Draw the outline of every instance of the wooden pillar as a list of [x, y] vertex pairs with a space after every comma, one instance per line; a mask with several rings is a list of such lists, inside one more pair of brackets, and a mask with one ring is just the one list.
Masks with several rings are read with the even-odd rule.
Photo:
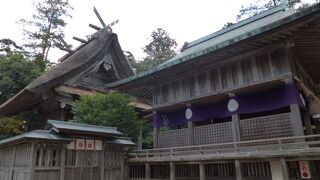
[[145, 174], [146, 172], [145, 177], [146, 180], [150, 180], [151, 178], [150, 168], [150, 164], [148, 163], [146, 163], [145, 166]]
[[311, 122], [311, 119], [309, 113], [307, 111], [303, 111], [303, 116], [304, 126], [305, 124], [306, 135], [312, 135], [313, 133]]
[[280, 161], [283, 174], [283, 180], [289, 180], [289, 171], [287, 163], [285, 159], [286, 158], [280, 158]]
[[294, 136], [302, 136], [304, 135], [304, 131], [302, 121], [301, 115], [300, 108], [298, 104], [292, 104], [291, 106], [290, 104], [291, 115], [290, 113], [290, 118], [291, 124], [293, 128]]
[[314, 119], [315, 128], [315, 132], [316, 134], [320, 134], [320, 119]]
[[289, 180], [288, 168], [286, 162], [284, 158], [279, 158], [281, 159], [273, 160], [272, 160], [269, 162], [270, 164], [272, 179], [276, 180], [278, 179], [285, 180]]
[[[126, 173], [127, 170], [125, 164], [126, 166], [124, 153], [125, 150], [123, 149], [120, 151], [122, 152], [120, 158], [120, 166], [121, 170], [120, 174], [121, 172], [120, 177], [121, 175], [120, 179], [122, 180], [126, 180], [126, 175], [127, 171]], [[111, 173], [110, 171], [109, 174]]]
[[61, 157], [60, 172], [60, 180], [64, 180], [65, 174], [65, 166], [66, 152], [67, 148], [66, 145], [62, 145], [61, 153]]
[[154, 149], [158, 148], [158, 142], [159, 132], [159, 128], [155, 127], [153, 129], [153, 147]]
[[233, 134], [233, 138], [234, 142], [240, 142], [241, 138], [240, 133], [240, 118], [238, 114], [234, 114], [236, 115], [232, 115], [232, 124]]
[[36, 165], [36, 143], [34, 142], [32, 142], [32, 145], [30, 155], [30, 179], [28, 180], [34, 180], [35, 169]]
[[188, 122], [188, 134], [189, 132], [188, 141], [188, 145], [190, 146], [194, 145], [194, 122]]
[[242, 180], [242, 173], [241, 164], [239, 160], [235, 160], [235, 168], [236, 180]]
[[130, 168], [128, 163], [125, 163], [124, 166], [123, 174], [123, 178], [124, 180], [128, 180], [129, 179], [130, 169], [128, 168]]
[[142, 129], [139, 131], [138, 142], [137, 146], [138, 150], [142, 150], [143, 138], [143, 129]]
[[14, 146], [13, 149], [12, 154], [10, 167], [9, 172], [10, 170], [9, 179], [9, 180], [13, 179], [14, 165], [15, 160], [16, 156], [16, 146]]
[[176, 179], [175, 176], [175, 166], [173, 162], [170, 162], [170, 180], [175, 180]]
[[199, 171], [200, 179], [201, 180], [205, 180], [206, 178], [205, 170], [205, 166], [203, 162], [200, 162], [199, 167], [199, 169], [200, 173]]
[[105, 170], [105, 145], [103, 142], [102, 146], [102, 150], [100, 152], [100, 179], [102, 180], [106, 179], [104, 178], [105, 174], [104, 176]]

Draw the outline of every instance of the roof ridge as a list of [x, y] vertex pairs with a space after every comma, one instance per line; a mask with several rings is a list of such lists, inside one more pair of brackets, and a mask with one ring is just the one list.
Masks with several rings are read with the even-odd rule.
[[71, 124], [75, 125], [84, 126], [89, 127], [87, 126], [92, 127], [99, 127], [108, 129], [113, 130], [117, 130], [117, 129], [116, 127], [112, 127], [97, 125], [86, 124], [82, 123], [72, 122], [61, 121], [55, 120], [48, 120], [48, 124], [52, 124], [50, 125], [55, 126], [50, 122], [57, 123], [66, 124], [73, 125]]

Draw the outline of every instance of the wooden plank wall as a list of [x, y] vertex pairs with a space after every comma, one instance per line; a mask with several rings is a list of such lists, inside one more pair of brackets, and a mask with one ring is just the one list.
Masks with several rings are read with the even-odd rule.
[[271, 79], [290, 72], [290, 67], [285, 54], [284, 50], [274, 50], [269, 52], [260, 54], [250, 57], [246, 57], [222, 64], [219, 64], [192, 74], [187, 74], [181, 78], [175, 79], [169, 82], [162, 83], [155, 87], [154, 105], [157, 106], [168, 104], [172, 104], [192, 99], [198, 97], [216, 93], [220, 91], [242, 87], [251, 85], [255, 83]]
[[107, 146], [104, 152], [104, 180], [120, 180], [122, 179], [124, 162], [124, 153], [122, 148], [114, 146]]
[[74, 150], [66, 150], [66, 146], [62, 144], [50, 142], [34, 142], [30, 143], [26, 143], [14, 146], [0, 148], [0, 180], [29, 180], [31, 176], [31, 180], [122, 180], [123, 176], [124, 161], [124, 157], [123, 147], [112, 145], [108, 146], [102, 151]]
[[29, 165], [30, 167], [30, 162], [31, 144], [27, 143], [25, 143], [13, 147], [13, 146], [8, 147], [0, 148], [0, 179], [3, 180], [24, 180], [29, 176], [30, 172]]

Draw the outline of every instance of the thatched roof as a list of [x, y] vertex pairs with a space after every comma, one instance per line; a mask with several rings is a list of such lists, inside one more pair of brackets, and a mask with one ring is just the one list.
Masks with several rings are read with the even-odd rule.
[[[97, 68], [104, 65], [103, 63], [111, 63], [113, 70], [113, 72], [117, 74], [117, 80], [134, 75], [134, 74], [130, 66], [126, 60], [119, 43], [116, 34], [110, 32], [105, 29], [102, 29], [93, 35], [91, 39], [87, 43], [83, 44], [72, 53], [70, 53], [60, 59], [61, 63], [32, 82], [20, 92], [0, 106], [0, 116], [14, 114], [23, 109], [31, 107], [46, 98], [47, 94], [52, 93], [53, 89], [61, 85], [67, 85], [76, 87], [76, 82], [81, 80], [82, 78], [87, 77], [90, 73], [98, 71]], [[111, 53], [113, 58], [106, 58]]]

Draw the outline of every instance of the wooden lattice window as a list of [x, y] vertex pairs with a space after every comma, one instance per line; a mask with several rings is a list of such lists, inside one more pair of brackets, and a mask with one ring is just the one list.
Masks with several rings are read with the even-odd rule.
[[212, 144], [221, 143], [232, 142], [233, 140], [232, 124], [231, 122], [227, 122], [225, 123], [221, 123], [209, 125], [195, 127], [194, 132], [195, 133], [194, 136], [195, 145]]
[[242, 120], [240, 120], [241, 135], [241, 139], [242, 141], [251, 140], [264, 139], [273, 138], [284, 137], [293, 136], [293, 129], [290, 120], [290, 115], [289, 113], [285, 113], [283, 114], [279, 114], [275, 115], [265, 116], [253, 118]]
[[129, 168], [129, 178], [130, 178], [134, 179], [145, 178], [146, 171], [145, 170], [145, 165], [130, 165]]
[[170, 165], [168, 164], [158, 164], [156, 165], [151, 165], [150, 168], [151, 172], [150, 170], [151, 179], [170, 179]]
[[210, 178], [219, 177], [234, 177], [235, 175], [235, 167], [234, 163], [216, 163], [212, 164], [205, 164], [205, 171], [206, 177]]
[[39, 167], [59, 167], [61, 164], [61, 145], [49, 144], [43, 143], [39, 143], [37, 147], [36, 156], [36, 166]]
[[172, 130], [161, 132], [159, 134], [159, 147], [162, 148], [172, 147], [187, 146], [188, 144], [188, 134], [189, 132], [187, 128], [182, 129]]
[[271, 171], [269, 162], [244, 162], [246, 163], [241, 163], [241, 165], [242, 173], [243, 177], [271, 177]]
[[95, 151], [77, 150], [67, 150], [66, 155], [65, 165], [70, 167], [75, 166], [93, 167], [97, 167], [99, 164], [99, 155], [100, 151]]
[[176, 177], [179, 178], [184, 178], [182, 177], [192, 178], [199, 177], [199, 165], [197, 164], [177, 164], [175, 165], [175, 169]]

